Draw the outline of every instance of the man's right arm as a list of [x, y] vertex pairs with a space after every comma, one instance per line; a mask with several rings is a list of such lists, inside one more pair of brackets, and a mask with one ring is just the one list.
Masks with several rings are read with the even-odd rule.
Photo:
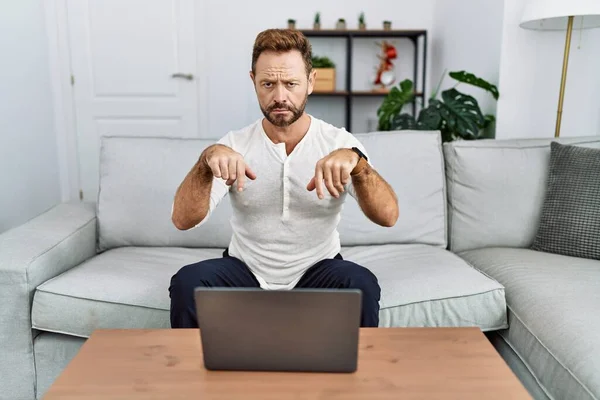
[[176, 192], [173, 206], [172, 219], [173, 224], [180, 230], [187, 230], [193, 228], [198, 224], [207, 216], [210, 205], [210, 197], [213, 180], [213, 173], [206, 161], [208, 147], [201, 155], [196, 163], [188, 173]]
[[[256, 175], [245, 163], [242, 155], [227, 146], [220, 144], [215, 144], [205, 149], [194, 166], [187, 175], [177, 190], [173, 204], [172, 221], [179, 230], [187, 230], [196, 226], [206, 218], [210, 212], [212, 187], [214, 183], [222, 185], [222, 193], [216, 195], [220, 199], [225, 195], [229, 187], [236, 181], [238, 190], [242, 190], [246, 178], [255, 179]], [[214, 179], [219, 177], [221, 180]]]

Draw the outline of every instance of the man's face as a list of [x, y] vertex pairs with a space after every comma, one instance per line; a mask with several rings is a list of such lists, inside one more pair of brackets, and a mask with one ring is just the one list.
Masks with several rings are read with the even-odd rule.
[[255, 68], [256, 74], [249, 73], [254, 83], [261, 110], [268, 121], [277, 127], [287, 127], [300, 118], [304, 112], [308, 96], [313, 91], [314, 70], [308, 78], [301, 53], [296, 50], [284, 53], [263, 52], [257, 60]]

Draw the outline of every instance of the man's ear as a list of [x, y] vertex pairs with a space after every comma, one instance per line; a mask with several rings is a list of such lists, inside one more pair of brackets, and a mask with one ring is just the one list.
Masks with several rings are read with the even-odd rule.
[[249, 75], [252, 82], [252, 86], [254, 89], [256, 93], [257, 91], [257, 90], [255, 82], [255, 76], [251, 69], [249, 72]]
[[312, 69], [308, 76], [308, 94], [311, 94], [313, 91], [314, 85], [316, 78], [316, 72], [318, 72], [314, 69]]

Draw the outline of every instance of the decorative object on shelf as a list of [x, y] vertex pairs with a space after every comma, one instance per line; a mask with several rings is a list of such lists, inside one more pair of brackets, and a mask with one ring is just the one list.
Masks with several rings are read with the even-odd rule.
[[296, 20], [292, 19], [288, 19], [288, 29], [295, 29], [296, 27]]
[[393, 84], [396, 78], [395, 76], [394, 67], [392, 60], [397, 59], [397, 50], [392, 44], [384, 40], [382, 43], [375, 43], [382, 48], [382, 54], [377, 56], [380, 61], [373, 84], [377, 86], [374, 90], [387, 91], [387, 87]]
[[493, 115], [483, 115], [476, 99], [469, 95], [460, 92], [454, 88], [463, 82], [490, 92], [496, 101], [499, 97], [499, 92], [496, 86], [470, 73], [463, 71], [449, 72], [450, 77], [458, 81], [457, 85], [441, 93], [441, 100], [436, 98], [444, 76], [440, 81], [436, 90], [432, 95], [427, 106], [421, 110], [417, 120], [413, 115], [401, 112], [404, 106], [414, 100], [413, 82], [407, 79], [401, 82], [397, 87], [393, 87], [382, 103], [377, 112], [379, 119], [378, 130], [386, 131], [393, 130], [440, 130], [442, 135], [442, 141], [447, 142], [459, 139], [472, 140], [489, 137], [486, 131], [496, 121]]
[[366, 24], [364, 12], [361, 12], [359, 16], [358, 21], [359, 30], [365, 30], [366, 28]]
[[392, 22], [390, 21], [383, 21], [383, 29], [386, 30], [391, 30]]
[[339, 18], [336, 24], [336, 29], [343, 30], [347, 29], [346, 28], [346, 22], [344, 18]]
[[318, 30], [321, 28], [320, 17], [320, 12], [318, 12], [315, 14], [313, 28], [314, 30]]
[[335, 64], [332, 60], [325, 56], [319, 56], [313, 55], [312, 60], [313, 69], [316, 70], [316, 79], [314, 83], [313, 90], [315, 92], [331, 92], [335, 91], [336, 81]]
[[600, 27], [600, 2], [592, 0], [530, 0], [525, 6], [524, 11], [520, 25], [521, 28], [537, 30], [553, 30], [566, 31], [561, 80], [555, 128], [555, 137], [559, 137], [562, 117], [563, 105], [572, 30], [574, 25], [579, 30]]

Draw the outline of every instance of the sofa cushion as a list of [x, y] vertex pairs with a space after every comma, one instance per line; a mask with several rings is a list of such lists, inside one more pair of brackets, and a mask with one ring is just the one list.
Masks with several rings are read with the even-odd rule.
[[228, 195], [202, 228], [183, 232], [175, 228], [171, 220], [171, 210], [175, 193], [179, 185], [195, 163], [203, 150], [215, 141], [206, 139], [139, 137], [102, 137], [100, 168], [100, 188], [98, 198], [97, 209], [99, 237], [99, 251], [121, 246], [148, 246], [171, 247], [222, 248], [228, 246], [231, 236], [230, 224], [231, 208]]
[[600, 135], [575, 138], [521, 139], [463, 141], [445, 143], [444, 148], [448, 194], [449, 226], [449, 248], [454, 252], [486, 247], [509, 247], [530, 248], [538, 227], [546, 187], [550, 158], [550, 143], [553, 141], [587, 147], [600, 148]]
[[373, 166], [392, 187], [397, 195], [400, 209], [400, 216], [396, 225], [391, 228], [379, 226], [367, 219], [354, 199], [348, 197], [344, 206], [338, 229], [342, 246], [350, 246], [376, 244], [397, 244], [418, 243], [446, 247], [446, 201], [444, 164], [440, 136], [439, 132], [414, 131], [396, 131], [394, 132], [378, 132], [355, 135], [368, 152], [369, 160]]
[[552, 399], [600, 399], [600, 312], [600, 261], [539, 252], [527, 249], [490, 248], [463, 252], [459, 254], [474, 266], [504, 285], [509, 312], [509, 329], [500, 332], [538, 379]]
[[539, 228], [531, 248], [535, 250], [571, 256], [600, 260], [600, 149], [592, 149], [576, 146], [564, 145], [554, 142], [551, 147], [550, 167], [547, 190], [545, 196]]
[[[223, 251], [214, 249], [156, 248], [140, 248], [131, 247], [110, 250], [39, 286], [33, 299], [32, 322], [35, 329], [84, 337], [88, 337], [95, 328], [168, 328], [170, 301], [168, 291], [171, 276], [185, 265], [209, 258], [221, 257]], [[506, 327], [506, 311], [502, 286], [470, 267], [462, 260], [448, 251], [427, 245], [386, 245], [379, 246], [344, 248], [342, 253], [346, 258], [359, 263], [372, 270], [378, 278], [382, 290], [380, 326], [478, 326], [485, 330]]]
[[368, 268], [377, 276], [381, 289], [380, 312], [380, 327], [452, 327], [477, 326], [486, 331], [507, 327], [506, 308], [503, 286], [471, 267], [457, 256], [446, 250], [426, 245], [383, 245], [381, 246], [361, 246], [342, 249], [341, 253], [344, 258], [355, 262]]
[[32, 324], [35, 329], [84, 337], [89, 337], [93, 330], [105, 328], [170, 328], [169, 310], [170, 300], [168, 290], [171, 278], [182, 266], [203, 260], [222, 256], [223, 250], [214, 249], [160, 248], [141, 248], [131, 247], [110, 250], [87, 261], [69, 271], [46, 282], [38, 287], [35, 294], [32, 309]]
[[[183, 232], [176, 229], [171, 222], [171, 208], [176, 189], [194, 164], [203, 150], [216, 141], [205, 139], [142, 137], [117, 137], [103, 136], [102, 141], [100, 167], [100, 188], [98, 200], [99, 251], [124, 246], [192, 247], [228, 247], [232, 232], [229, 221], [232, 213], [229, 197], [225, 197], [215, 211], [201, 228]], [[343, 246], [395, 243], [420, 243], [446, 247], [446, 203], [444, 165], [439, 132], [378, 132], [355, 135], [365, 146], [374, 165], [395, 190], [400, 202], [401, 216], [397, 224], [391, 228], [380, 227], [367, 219], [354, 199], [348, 198], [342, 212], [342, 217], [338, 228]]]

